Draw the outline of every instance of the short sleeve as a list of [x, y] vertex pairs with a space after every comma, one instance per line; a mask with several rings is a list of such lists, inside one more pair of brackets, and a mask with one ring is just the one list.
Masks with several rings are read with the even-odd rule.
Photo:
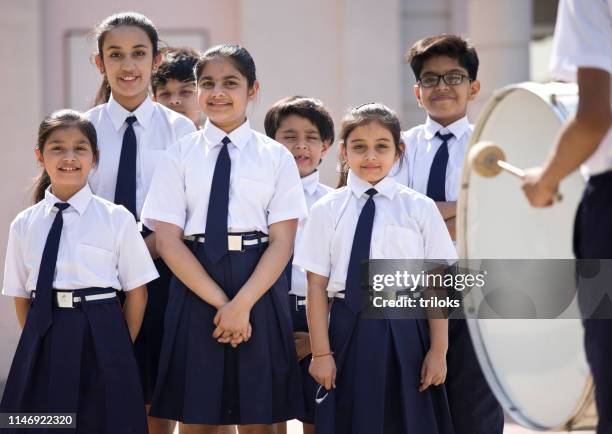
[[424, 259], [444, 259], [453, 262], [457, 259], [457, 253], [445, 223], [434, 201], [427, 197], [421, 220], [422, 233], [424, 238]]
[[302, 233], [300, 242], [296, 249], [294, 257], [293, 264], [306, 270], [329, 278], [331, 268], [331, 244], [334, 225], [332, 219], [325, 206], [324, 202], [318, 201], [312, 207]]
[[186, 118], [181, 118], [177, 121], [175, 129], [176, 139], [179, 140], [184, 137], [197, 131], [195, 126], [192, 121]]
[[556, 78], [566, 81], [576, 82], [576, 72], [579, 67], [601, 69], [612, 73], [612, 12], [607, 0], [562, 0], [559, 5], [553, 45], [553, 50], [551, 60], [551, 71]]
[[27, 271], [22, 250], [22, 235], [19, 230], [19, 220], [15, 218], [10, 227], [5, 262], [3, 287], [2, 292], [3, 295], [28, 298], [30, 294], [26, 291], [27, 275]]
[[187, 204], [183, 170], [175, 153], [177, 147], [175, 144], [174, 147], [163, 154], [155, 170], [149, 191], [145, 200], [141, 214], [141, 219], [148, 228], [155, 230], [155, 221], [161, 221], [173, 224], [184, 230], [187, 213]]
[[276, 177], [274, 193], [268, 205], [268, 225], [282, 221], [293, 219], [299, 219], [307, 216], [308, 214], [302, 183], [300, 179], [299, 172], [292, 156], [284, 147], [280, 155], [280, 162]]
[[155, 279], [159, 276], [145, 243], [138, 229], [136, 222], [131, 214], [122, 216], [122, 230], [118, 231], [121, 235], [118, 239], [118, 263], [117, 267], [118, 271], [118, 278], [123, 290], [128, 291], [145, 284]]

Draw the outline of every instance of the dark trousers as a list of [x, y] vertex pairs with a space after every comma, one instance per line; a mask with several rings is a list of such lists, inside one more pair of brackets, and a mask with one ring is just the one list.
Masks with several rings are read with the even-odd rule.
[[459, 319], [449, 320], [449, 349], [447, 355], [448, 374], [445, 384], [448, 398], [452, 421], [456, 434], [503, 434], [504, 418], [503, 410], [491, 391], [478, 362], [465, 320]]
[[[612, 259], [612, 170], [591, 178], [587, 183], [576, 217], [574, 239], [574, 246], [575, 254], [578, 259]], [[612, 434], [612, 319], [586, 319], [584, 323], [585, 329], [585, 349], [588, 362], [594, 379], [596, 403], [599, 416], [597, 434]], [[610, 300], [603, 299], [602, 310], [608, 312]], [[587, 290], [579, 286], [579, 291]], [[580, 293], [581, 297], [589, 295]]]

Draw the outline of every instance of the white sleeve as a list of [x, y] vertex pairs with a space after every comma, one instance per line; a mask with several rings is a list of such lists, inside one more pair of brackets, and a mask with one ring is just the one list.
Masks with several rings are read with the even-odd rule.
[[197, 130], [195, 126], [191, 120], [187, 119], [181, 119], [176, 123], [175, 132], [177, 141], [178, 140], [189, 134], [196, 132]]
[[268, 205], [268, 225], [286, 220], [305, 218], [308, 214], [302, 183], [300, 179], [299, 172], [292, 156], [285, 148], [282, 148], [280, 158], [280, 165], [276, 176], [274, 193]]
[[445, 223], [434, 201], [427, 197], [427, 205], [421, 217], [421, 228], [424, 239], [424, 259], [444, 259], [453, 262], [457, 259], [457, 253]]
[[312, 206], [301, 236], [300, 242], [296, 249], [294, 257], [293, 264], [306, 270], [329, 278], [331, 268], [331, 243], [334, 225], [331, 217], [325, 208], [325, 204], [319, 201]]
[[183, 169], [174, 151], [177, 150], [176, 144], [172, 149], [165, 152], [156, 167], [150, 187], [141, 212], [141, 219], [145, 226], [155, 231], [155, 221], [157, 220], [173, 224], [184, 230], [187, 213], [187, 203]]
[[566, 81], [576, 82], [576, 69], [580, 67], [601, 69], [612, 73], [612, 5], [608, 4], [608, 0], [561, 0], [557, 16], [551, 61], [551, 71], [556, 78]]
[[130, 214], [122, 217], [120, 235], [118, 239], [118, 250], [117, 255], [118, 261], [117, 268], [119, 281], [123, 290], [128, 291], [145, 284], [155, 279], [159, 276], [149, 252], [143, 239], [139, 231], [133, 216]]
[[27, 275], [27, 271], [22, 250], [22, 235], [19, 230], [20, 225], [17, 218], [11, 224], [8, 238], [8, 242], [5, 261], [4, 278], [2, 293], [4, 295], [16, 297], [29, 297], [29, 293], [26, 291]]

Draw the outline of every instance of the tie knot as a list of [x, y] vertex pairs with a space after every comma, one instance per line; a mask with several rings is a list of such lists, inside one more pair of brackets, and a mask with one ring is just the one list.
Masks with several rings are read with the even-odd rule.
[[442, 134], [439, 130], [437, 133], [436, 131], [436, 136], [439, 137], [442, 141], [447, 142], [450, 138], [454, 137], [454, 134], [452, 133]]
[[135, 122], [138, 120], [137, 119], [134, 115], [127, 117], [126, 120], [125, 120], [129, 127], [130, 126]]
[[368, 189], [365, 193], [369, 196], [371, 197], [378, 193], [379, 192], [375, 189], [373, 188], [369, 188], [371, 189]]
[[54, 206], [57, 208], [58, 208], [59, 212], [61, 212], [68, 208], [71, 205], [68, 203], [57, 202]]
[[227, 136], [226, 136], [221, 140], [223, 141], [221, 141], [223, 145], [226, 145], [230, 143], [231, 141], [229, 137]]

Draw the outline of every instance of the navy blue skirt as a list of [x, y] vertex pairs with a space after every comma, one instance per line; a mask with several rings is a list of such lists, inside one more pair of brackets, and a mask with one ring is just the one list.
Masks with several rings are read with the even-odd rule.
[[[147, 434], [147, 427], [141, 388], [129, 334], [119, 302], [115, 298], [82, 303], [75, 308], [65, 308], [53, 307], [53, 324], [42, 338], [38, 333], [32, 312], [36, 307], [36, 302], [32, 305], [11, 366], [0, 408], [0, 412], [65, 413], [76, 413], [76, 430], [52, 429], [51, 433], [106, 434]], [[74, 291], [78, 296], [109, 291], [91, 288]], [[39, 434], [47, 431], [43, 429], [18, 429], [15, 434]]]
[[[304, 416], [298, 419], [302, 422], [310, 424], [314, 424], [315, 420], [315, 397], [318, 387], [318, 385], [314, 379], [309, 373], [309, 368], [312, 357], [308, 356], [299, 361], [301, 376], [302, 395], [305, 405], [305, 411]], [[295, 296], [290, 296], [290, 301], [289, 306], [292, 318], [294, 332], [309, 332], [307, 321], [305, 305], [299, 306], [295, 306]]]
[[168, 299], [170, 281], [172, 273], [162, 259], [158, 259], [154, 262], [160, 277], [147, 284], [148, 299], [142, 325], [138, 336], [134, 344], [134, 351], [139, 371], [145, 403], [150, 405], [156, 381], [164, 328], [164, 317]]
[[[291, 320], [287, 304], [287, 283], [284, 275], [257, 301], [250, 313], [252, 338], [234, 349], [228, 344], [222, 344], [213, 339], [215, 308], [202, 300], [173, 275], [171, 282], [159, 369], [150, 415], [179, 421], [189, 424], [223, 425], [228, 424], [270, 424], [301, 417], [303, 412], [299, 369], [293, 340]], [[202, 243], [187, 242], [209, 274], [226, 293], [230, 299], [234, 297], [253, 272], [265, 248], [240, 252], [230, 252], [214, 265], [204, 255]]]
[[335, 352], [337, 364], [336, 388], [326, 394], [320, 391], [318, 397], [324, 398], [318, 405], [316, 411], [316, 434], [454, 434], [444, 386], [431, 387], [423, 392], [419, 392], [421, 368], [429, 343], [426, 321], [414, 320], [363, 319], [351, 312], [342, 299], [334, 299], [331, 312], [329, 332], [331, 348]]

